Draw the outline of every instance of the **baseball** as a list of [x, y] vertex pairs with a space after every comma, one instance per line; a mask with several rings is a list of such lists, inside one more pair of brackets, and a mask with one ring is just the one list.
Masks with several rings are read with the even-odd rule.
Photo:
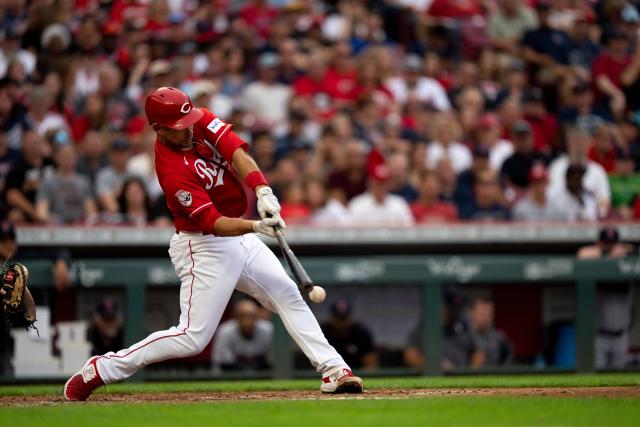
[[320, 303], [324, 301], [326, 297], [326, 291], [320, 286], [315, 285], [313, 288], [309, 293], [309, 299], [315, 303]]

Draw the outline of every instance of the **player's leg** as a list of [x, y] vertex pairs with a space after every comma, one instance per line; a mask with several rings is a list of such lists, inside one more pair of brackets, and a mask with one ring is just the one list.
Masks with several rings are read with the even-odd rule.
[[89, 371], [88, 377], [94, 376], [92, 370], [96, 371], [100, 380], [106, 384], [124, 380], [146, 365], [173, 358], [186, 357], [200, 353], [210, 341], [232, 293], [246, 259], [247, 252], [238, 238], [218, 238], [211, 236], [188, 235], [181, 233], [172, 239], [169, 252], [177, 274], [181, 281], [180, 298], [181, 313], [179, 325], [164, 331], [156, 332], [128, 348], [115, 353], [111, 352], [90, 360], [85, 366]]
[[[302, 297], [295, 283], [287, 274], [274, 254], [254, 235], [246, 235], [243, 239], [249, 247], [249, 257], [238, 282], [237, 289], [254, 297], [268, 309], [279, 314], [288, 332], [310, 361], [316, 370], [329, 379], [324, 381], [334, 381], [329, 384], [323, 385], [323, 391], [334, 392], [337, 380], [342, 378], [345, 369], [351, 375], [350, 368], [339, 354], [327, 341], [315, 317]], [[359, 389], [362, 390], [362, 381], [357, 378]], [[344, 391], [355, 391], [345, 387]]]

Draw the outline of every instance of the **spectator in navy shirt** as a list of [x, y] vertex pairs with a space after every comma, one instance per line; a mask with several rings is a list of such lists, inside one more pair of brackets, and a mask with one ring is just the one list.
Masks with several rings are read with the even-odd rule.
[[509, 210], [505, 208], [502, 202], [503, 199], [496, 173], [489, 169], [478, 173], [475, 180], [473, 199], [471, 205], [460, 209], [460, 217], [463, 219], [488, 222], [509, 220], [511, 216]]
[[566, 67], [569, 62], [569, 56], [572, 46], [569, 36], [564, 32], [553, 29], [549, 24], [549, 17], [550, 5], [544, 1], [537, 4], [538, 19], [540, 25], [538, 29], [532, 30], [524, 34], [521, 43], [523, 50], [523, 56], [526, 62], [532, 66], [531, 70], [538, 84], [545, 85], [552, 84], [567, 71]]

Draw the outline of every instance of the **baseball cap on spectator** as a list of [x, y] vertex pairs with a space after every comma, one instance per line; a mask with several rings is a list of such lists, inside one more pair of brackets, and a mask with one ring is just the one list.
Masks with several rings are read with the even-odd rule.
[[113, 151], [120, 151], [118, 152], [126, 151], [130, 149], [130, 145], [128, 141], [126, 139], [122, 138], [117, 138], [112, 142], [111, 147]]
[[640, 22], [640, 14], [634, 5], [630, 3], [626, 3], [626, 4], [622, 10], [620, 16], [623, 22], [628, 23], [636, 23]]
[[486, 129], [491, 128], [500, 124], [500, 122], [496, 114], [494, 113], [489, 112], [484, 114], [479, 121], [478, 125], [479, 129]]
[[380, 183], [387, 182], [390, 178], [391, 174], [388, 166], [383, 163], [381, 163], [370, 169], [369, 178], [375, 181]]
[[59, 23], [50, 25], [43, 31], [41, 38], [41, 47], [48, 47], [51, 42], [57, 38], [60, 40], [62, 50], [66, 50], [71, 43], [71, 37], [69, 29], [64, 25]]
[[352, 311], [352, 306], [350, 302], [347, 298], [340, 298], [334, 302], [331, 307], [331, 313], [336, 317], [341, 319], [345, 319], [349, 317]]
[[168, 61], [163, 59], [159, 59], [152, 62], [149, 67], [149, 75], [152, 77], [157, 77], [157, 76], [169, 74], [171, 70], [171, 63]]
[[529, 182], [532, 183], [542, 181], [548, 181], [548, 175], [546, 167], [542, 164], [536, 162], [531, 168], [528, 175]]
[[15, 228], [12, 223], [7, 221], [3, 221], [0, 225], [0, 241], [13, 240], [17, 239], [16, 238]]
[[413, 54], [410, 54], [406, 56], [404, 63], [404, 67], [406, 70], [418, 72], [421, 71], [423, 66], [421, 58], [417, 55]]
[[529, 123], [525, 120], [519, 119], [521, 120], [518, 120], [513, 124], [511, 128], [511, 132], [515, 134], [520, 135], [530, 134], [531, 132], [531, 127]]
[[265, 69], [272, 68], [276, 67], [280, 65], [280, 60], [279, 55], [272, 52], [267, 52], [260, 55], [258, 59], [258, 65], [260, 69]]
[[602, 228], [599, 233], [598, 241], [607, 244], [611, 244], [619, 242], [619, 231], [614, 227], [608, 226]]

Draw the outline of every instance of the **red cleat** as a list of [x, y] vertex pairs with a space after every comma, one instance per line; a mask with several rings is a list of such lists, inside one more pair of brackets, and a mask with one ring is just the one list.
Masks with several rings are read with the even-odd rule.
[[94, 356], [88, 360], [82, 368], [67, 381], [64, 387], [64, 396], [66, 400], [73, 401], [85, 401], [96, 388], [105, 385], [99, 374], [97, 369], [96, 362], [99, 356]]

